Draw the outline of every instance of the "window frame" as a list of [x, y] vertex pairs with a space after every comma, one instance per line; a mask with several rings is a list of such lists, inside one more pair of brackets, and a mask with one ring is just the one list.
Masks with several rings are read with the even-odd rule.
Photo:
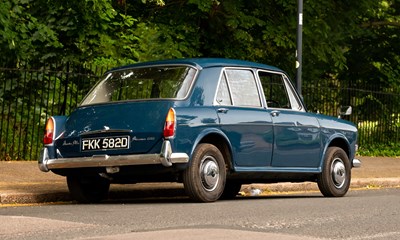
[[[228, 106], [244, 108], [264, 108], [264, 100], [263, 102], [264, 97], [262, 93], [263, 93], [261, 88], [260, 90], [260, 85], [258, 76], [253, 68], [239, 67], [222, 67], [217, 86], [216, 87], [216, 92], [215, 92], [213, 104], [216, 106]], [[253, 77], [253, 78], [257, 92], [259, 104], [258, 106], [248, 105], [237, 105], [234, 100], [230, 83], [226, 71], [228, 71], [229, 70], [241, 70], [250, 71]], [[225, 77], [228, 90], [230, 99], [232, 104], [230, 105], [222, 105], [218, 102], [217, 98], [223, 76]]]
[[[257, 73], [256, 75], [258, 79], [260, 89], [262, 92], [262, 96], [265, 107], [265, 108], [270, 109], [276, 109], [292, 111], [304, 112], [306, 111], [302, 101], [301, 101], [299, 96], [297, 92], [294, 88], [291, 82], [285, 73], [281, 72], [268, 70], [264, 69], [257, 69]], [[269, 107], [266, 101], [263, 85], [259, 74], [261, 72], [265, 72], [267, 73], [279, 75], [283, 81], [286, 93], [291, 106], [291, 108], [283, 108]], [[292, 107], [294, 106], [293, 101], [295, 101], [297, 106], [299, 106], [299, 108]]]

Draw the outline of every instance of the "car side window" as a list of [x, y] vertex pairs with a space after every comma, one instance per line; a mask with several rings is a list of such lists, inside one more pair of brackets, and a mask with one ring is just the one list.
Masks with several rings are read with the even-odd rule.
[[258, 73], [263, 89], [267, 105], [270, 108], [279, 108], [292, 109], [291, 104], [287, 93], [285, 84], [282, 75], [268, 72], [259, 71]]
[[225, 71], [227, 79], [228, 87], [230, 89], [233, 105], [238, 106], [244, 106], [261, 107], [261, 101], [259, 96], [257, 87], [256, 80], [251, 70], [237, 69], [227, 69]]
[[228, 86], [225, 74], [223, 72], [221, 79], [220, 84], [218, 89], [216, 101], [221, 105], [232, 105], [232, 101], [230, 95]]
[[289, 98], [292, 106], [292, 109], [297, 110], [301, 110], [303, 109], [302, 105], [299, 100], [298, 96], [295, 90], [294, 89], [292, 84], [290, 84], [290, 80], [285, 76], [284, 78], [286, 83], [289, 94]]

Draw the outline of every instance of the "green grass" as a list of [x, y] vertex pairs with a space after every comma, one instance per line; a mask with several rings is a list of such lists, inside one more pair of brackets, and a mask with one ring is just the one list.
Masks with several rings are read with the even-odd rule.
[[391, 143], [387, 144], [373, 144], [366, 146], [360, 146], [357, 155], [362, 156], [378, 156], [395, 157], [400, 156], [400, 143]]

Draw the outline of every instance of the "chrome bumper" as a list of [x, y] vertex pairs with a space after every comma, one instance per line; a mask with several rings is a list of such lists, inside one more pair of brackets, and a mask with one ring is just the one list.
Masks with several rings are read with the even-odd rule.
[[38, 160], [39, 169], [44, 172], [54, 169], [73, 168], [100, 167], [110, 167], [125, 166], [138, 165], [157, 164], [161, 164], [166, 167], [170, 167], [175, 163], [187, 163], [189, 160], [189, 156], [185, 153], [173, 153], [170, 142], [167, 140], [163, 142], [162, 149], [160, 154], [147, 154], [127, 155], [123, 155], [111, 156], [106, 154], [102, 155], [95, 155], [88, 157], [63, 158], [49, 159], [47, 147], [42, 149]]
[[352, 162], [352, 167], [357, 168], [361, 167], [361, 161], [357, 159], [353, 159]]

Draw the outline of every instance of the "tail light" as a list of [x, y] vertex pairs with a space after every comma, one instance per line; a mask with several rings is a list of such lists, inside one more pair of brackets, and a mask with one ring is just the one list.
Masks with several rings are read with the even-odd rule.
[[163, 132], [164, 136], [164, 138], [173, 138], [175, 134], [176, 124], [176, 117], [175, 110], [172, 108], [170, 108], [167, 115], [165, 123]]
[[55, 125], [54, 124], [54, 120], [53, 118], [49, 118], [47, 121], [45, 128], [44, 138], [43, 139], [43, 143], [46, 145], [51, 144], [53, 143], [54, 135], [54, 129]]

